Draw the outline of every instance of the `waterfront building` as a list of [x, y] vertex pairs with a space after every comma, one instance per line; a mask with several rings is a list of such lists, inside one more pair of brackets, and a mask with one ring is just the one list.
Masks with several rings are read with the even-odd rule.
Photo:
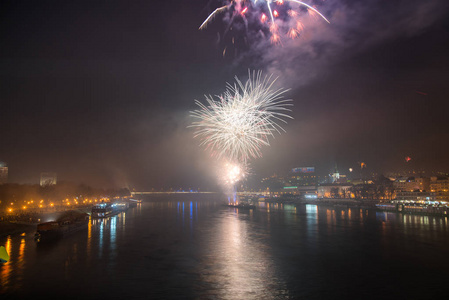
[[289, 185], [292, 186], [305, 186], [316, 187], [317, 183], [317, 177], [315, 173], [315, 168], [313, 167], [296, 167], [298, 168], [293, 168], [289, 173], [287, 180]]
[[415, 181], [419, 186], [419, 190], [422, 191], [430, 191], [430, 178], [428, 177], [418, 176], [420, 177], [415, 177]]
[[435, 200], [435, 201], [442, 202], [449, 202], [449, 178], [445, 176], [432, 176], [430, 179], [430, 191], [434, 194]]
[[315, 195], [316, 197], [317, 192], [317, 190], [316, 186], [285, 186], [277, 190], [272, 191], [272, 194], [277, 195], [288, 195], [303, 196], [304, 198], [308, 198], [305, 196], [309, 196]]
[[432, 176], [430, 179], [430, 188], [431, 192], [448, 192], [449, 190], [449, 178], [445, 176]]
[[8, 182], [8, 168], [5, 162], [0, 162], [0, 184], [4, 184]]
[[286, 178], [282, 187], [277, 190], [277, 194], [281, 195], [285, 194], [290, 195], [302, 196], [309, 195], [316, 196], [317, 179], [317, 175], [315, 173], [315, 167], [298, 167], [291, 169]]
[[420, 192], [429, 191], [430, 189], [430, 178], [424, 177], [415, 177], [412, 176], [408, 177], [400, 177], [396, 179], [393, 183], [394, 189], [397, 191], [401, 192], [401, 191], [405, 192], [422, 191]]
[[412, 191], [397, 191], [396, 193], [395, 202], [399, 202], [420, 203], [425, 203], [431, 201], [435, 201], [434, 194], [430, 192]]
[[333, 183], [329, 184], [320, 184], [317, 188], [317, 197], [320, 198], [352, 198], [351, 189], [354, 186], [351, 184], [346, 184]]

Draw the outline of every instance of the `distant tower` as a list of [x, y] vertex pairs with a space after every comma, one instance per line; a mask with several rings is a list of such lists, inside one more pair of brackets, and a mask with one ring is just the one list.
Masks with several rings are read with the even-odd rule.
[[4, 184], [8, 182], [8, 168], [5, 162], [0, 162], [0, 184]]
[[43, 186], [56, 185], [57, 181], [57, 177], [56, 173], [52, 173], [44, 172], [46, 173], [41, 173], [40, 182], [40, 186]]
[[337, 182], [340, 178], [340, 174], [337, 168], [337, 163], [335, 166], [335, 170], [333, 174], [332, 175], [332, 183], [333, 183]]

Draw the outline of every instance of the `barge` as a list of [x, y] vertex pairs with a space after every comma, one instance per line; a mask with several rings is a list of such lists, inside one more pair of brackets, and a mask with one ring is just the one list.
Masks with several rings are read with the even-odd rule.
[[104, 202], [97, 204], [92, 207], [92, 218], [104, 218], [118, 214], [125, 211], [130, 207], [128, 202], [124, 201], [120, 201], [118, 202], [111, 203], [107, 202]]
[[92, 208], [91, 214], [92, 218], [102, 218], [112, 216], [114, 211], [111, 203], [102, 202], [104, 203], [95, 204]]
[[61, 216], [57, 220], [48, 222], [41, 223], [37, 225], [37, 230], [35, 234], [35, 239], [38, 243], [43, 240], [52, 240], [62, 238], [87, 228], [90, 221], [87, 213], [81, 211], [75, 210], [70, 210], [72, 211], [67, 211]]

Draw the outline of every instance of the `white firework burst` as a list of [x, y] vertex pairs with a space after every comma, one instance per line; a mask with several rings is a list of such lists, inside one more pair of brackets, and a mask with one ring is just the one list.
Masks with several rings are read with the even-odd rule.
[[269, 138], [284, 130], [279, 123], [286, 123], [285, 118], [292, 118], [288, 113], [292, 104], [290, 99], [284, 99], [283, 95], [289, 90], [283, 89], [275, 89], [273, 86], [276, 80], [269, 76], [262, 77], [262, 72], [249, 72], [249, 79], [243, 84], [236, 76], [234, 84], [227, 84], [227, 90], [215, 99], [211, 96], [205, 96], [207, 104], [205, 105], [196, 99], [195, 103], [201, 108], [191, 112], [191, 116], [198, 120], [190, 125], [196, 129], [194, 137], [201, 139], [201, 145], [212, 151], [212, 155], [220, 158], [225, 157], [230, 160], [245, 162], [250, 158], [261, 157], [261, 147], [270, 145]]

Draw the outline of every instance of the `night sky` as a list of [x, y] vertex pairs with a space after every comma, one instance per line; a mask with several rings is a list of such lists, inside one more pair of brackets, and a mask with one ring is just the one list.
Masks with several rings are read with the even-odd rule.
[[[224, 34], [226, 26], [225, 16], [217, 17], [206, 30], [199, 31], [198, 27], [212, 10], [221, 5], [221, 1], [2, 1], [0, 13], [0, 160], [9, 164], [10, 182], [37, 183], [41, 172], [57, 172], [59, 180], [79, 182], [101, 187], [125, 187], [143, 189], [166, 187], [207, 188], [216, 185], [210, 166], [214, 162], [193, 137], [193, 130], [187, 127], [190, 123], [189, 111], [195, 109], [194, 100], [204, 100], [204, 94], [219, 95], [236, 75], [244, 80], [249, 68], [278, 76], [279, 86], [292, 89], [287, 94], [294, 104], [291, 121], [285, 126], [286, 133], [275, 137], [270, 147], [263, 148], [263, 158], [251, 162], [252, 171], [259, 176], [285, 172], [294, 167], [315, 166], [318, 172], [325, 174], [337, 165], [342, 173], [363, 160], [370, 171], [383, 173], [411, 168], [429, 171], [449, 171], [449, 104], [449, 0], [357, 0], [304, 1], [316, 6], [330, 21], [330, 25], [321, 19], [305, 16], [303, 34], [296, 40], [284, 39], [282, 45], [270, 45], [268, 38], [254, 34], [257, 26], [250, 26], [244, 43], [239, 41], [239, 26], [235, 23], [236, 45], [234, 49]], [[407, 155], [412, 158], [408, 166], [404, 161]], [[229, 53], [223, 57], [224, 46]]]

